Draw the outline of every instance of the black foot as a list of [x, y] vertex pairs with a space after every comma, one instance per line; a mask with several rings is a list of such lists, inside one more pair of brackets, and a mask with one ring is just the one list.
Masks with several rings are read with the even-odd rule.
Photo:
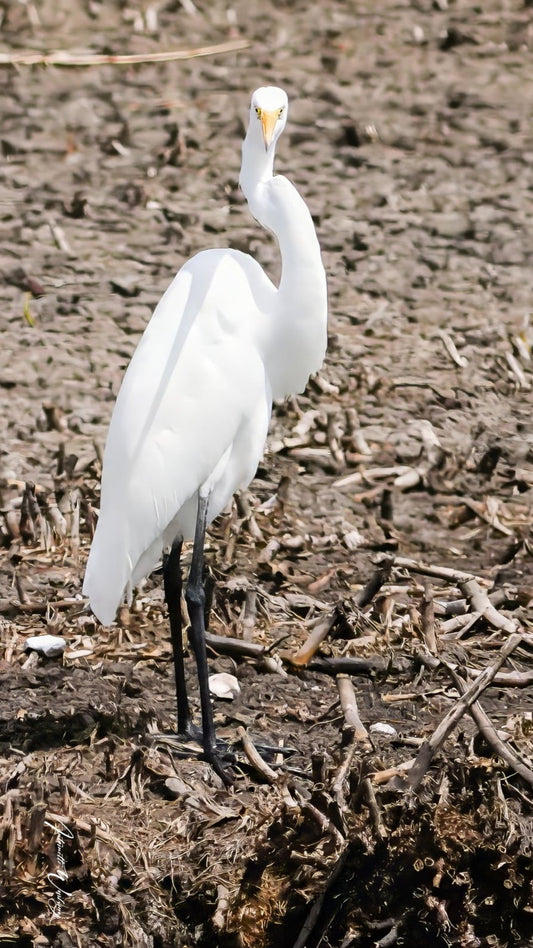
[[[234, 785], [234, 779], [232, 773], [228, 771], [227, 766], [236, 766], [241, 769], [255, 771], [253, 767], [242, 752], [238, 753], [238, 746], [217, 739], [215, 749], [211, 751], [204, 747], [202, 729], [191, 722], [188, 726], [186, 732], [172, 734], [156, 733], [151, 735], [152, 742], [158, 746], [167, 749], [170, 753], [182, 758], [194, 757], [205, 760], [210, 764], [215, 772], [228, 787]], [[255, 743], [255, 749], [265, 761], [272, 764], [278, 754], [289, 757], [296, 753], [295, 748]]]
[[151, 742], [166, 749], [171, 753], [181, 758], [196, 757], [207, 761], [226, 786], [231, 786], [234, 782], [232, 775], [225, 769], [224, 764], [233, 765], [236, 761], [235, 755], [230, 745], [223, 741], [217, 740], [215, 750], [204, 749], [202, 729], [191, 722], [188, 726], [186, 732], [178, 733], [155, 733], [151, 735]]

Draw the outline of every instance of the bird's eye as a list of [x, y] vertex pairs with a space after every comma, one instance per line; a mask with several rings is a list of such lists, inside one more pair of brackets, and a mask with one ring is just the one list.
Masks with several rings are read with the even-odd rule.
[[262, 110], [260, 107], [256, 107], [255, 110], [256, 114], [258, 118], [261, 118]]
[[282, 115], [284, 111], [284, 107], [281, 107], [278, 111], [278, 119], [281, 118]]

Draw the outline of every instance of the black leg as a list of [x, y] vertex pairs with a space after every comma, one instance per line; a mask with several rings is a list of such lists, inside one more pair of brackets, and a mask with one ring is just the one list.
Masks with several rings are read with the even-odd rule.
[[198, 676], [201, 706], [204, 755], [227, 785], [233, 782], [222, 766], [217, 753], [216, 738], [211, 700], [209, 690], [207, 657], [205, 635], [205, 592], [202, 579], [204, 555], [204, 547], [209, 497], [199, 495], [196, 527], [190, 571], [186, 591], [186, 599], [190, 619], [189, 640], [195, 656]]
[[173, 542], [170, 553], [165, 557], [163, 568], [165, 598], [169, 614], [175, 676], [177, 704], [177, 727], [179, 735], [190, 733], [191, 719], [185, 681], [182, 630], [181, 603], [182, 579], [180, 561], [182, 542], [179, 538]]

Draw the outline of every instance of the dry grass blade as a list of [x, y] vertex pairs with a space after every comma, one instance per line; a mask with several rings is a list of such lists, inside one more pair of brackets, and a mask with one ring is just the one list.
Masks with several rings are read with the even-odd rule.
[[124, 65], [178, 61], [233, 52], [247, 48], [250, 44], [246, 39], [238, 39], [209, 46], [178, 50], [171, 50], [158, 52], [133, 54], [73, 54], [66, 51], [59, 51], [46, 54], [35, 52], [0, 53], [0, 65], [37, 65], [71, 67], [87, 67], [103, 65]]

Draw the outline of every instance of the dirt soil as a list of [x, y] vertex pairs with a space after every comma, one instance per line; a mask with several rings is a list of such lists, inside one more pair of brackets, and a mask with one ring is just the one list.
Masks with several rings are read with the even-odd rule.
[[[150, 4], [91, 0], [3, 1], [0, 75], [2, 339], [0, 351], [0, 675], [3, 698], [0, 709], [0, 945], [161, 948], [351, 948], [357, 946], [527, 946], [533, 944], [533, 716], [532, 561], [533, 431], [531, 298], [533, 263], [533, 134], [531, 129], [533, 10], [528, 0], [343, 2], [183, 0]], [[235, 701], [214, 701], [219, 735], [235, 745], [234, 787], [228, 790], [199, 756], [176, 757], [161, 736], [175, 728], [174, 683], [160, 574], [149, 578], [112, 628], [98, 626], [81, 595], [84, 565], [98, 508], [100, 465], [107, 427], [123, 371], [161, 293], [186, 257], [208, 246], [231, 246], [252, 252], [274, 278], [280, 273], [277, 247], [252, 219], [237, 186], [241, 143], [251, 90], [270, 81], [286, 88], [292, 104], [276, 167], [296, 183], [315, 217], [330, 286], [330, 341], [326, 365], [304, 394], [275, 407], [267, 451], [253, 485], [213, 527], [208, 544], [209, 572], [215, 583], [210, 623], [212, 671], [232, 671], [242, 687]], [[140, 55], [138, 64], [47, 65], [8, 62], [21, 52]], [[242, 749], [243, 728], [257, 742], [294, 749], [272, 773], [257, 771]], [[64, 635], [64, 655], [48, 659], [24, 648], [28, 635]], [[240, 48], [161, 63], [149, 62], [152, 53], [229, 43]]]

